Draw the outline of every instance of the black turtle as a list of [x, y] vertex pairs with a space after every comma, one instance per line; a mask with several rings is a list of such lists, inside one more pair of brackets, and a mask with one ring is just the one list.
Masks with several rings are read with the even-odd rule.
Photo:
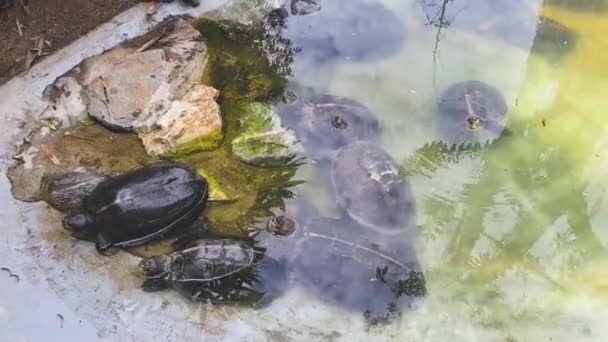
[[339, 149], [354, 142], [363, 140], [378, 141], [380, 130], [380, 124], [377, 118], [366, 106], [355, 100], [345, 97], [326, 94], [316, 94], [310, 87], [306, 87], [295, 84], [291, 84], [285, 94], [283, 103], [278, 106], [278, 111], [283, 123], [294, 131], [305, 149], [308, 156], [315, 160], [332, 160]]
[[63, 227], [73, 232], [95, 234], [97, 238], [96, 246], [99, 253], [108, 253], [111, 248], [127, 247], [139, 245], [161, 236], [195, 219], [204, 209], [208, 195], [208, 182], [194, 170], [187, 166], [176, 162], [161, 162], [151, 164], [119, 176], [111, 177], [101, 182], [88, 194], [82, 199], [82, 211], [64, 216]]
[[438, 103], [438, 110], [440, 118], [439, 125], [443, 140], [451, 144], [458, 144], [472, 142], [484, 143], [495, 139], [505, 130], [506, 116], [508, 108], [505, 99], [497, 88], [477, 80], [471, 80], [454, 84], [445, 89], [440, 96]]
[[155, 256], [142, 260], [139, 265], [145, 275], [146, 279], [142, 287], [146, 291], [156, 291], [168, 288], [173, 288], [192, 300], [208, 300], [215, 303], [231, 303], [261, 305], [266, 302], [265, 297], [270, 294], [275, 295], [279, 293], [275, 289], [281, 290], [284, 286], [286, 272], [282, 264], [264, 256], [265, 249], [255, 246], [255, 242], [235, 239], [208, 238], [185, 242], [174, 252], [168, 255]]

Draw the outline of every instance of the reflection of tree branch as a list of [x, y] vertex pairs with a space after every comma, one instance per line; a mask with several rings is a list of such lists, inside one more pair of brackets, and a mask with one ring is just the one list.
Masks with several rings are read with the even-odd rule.
[[[444, 29], [450, 25], [450, 21], [446, 19], [448, 3], [455, 0], [442, 0], [439, 10], [433, 15], [429, 15], [429, 13], [426, 13], [426, 25], [432, 25], [438, 28], [435, 37], [435, 42], [433, 52], [433, 85], [436, 86], [436, 73], [437, 63], [439, 48], [439, 42], [441, 39]], [[426, 7], [435, 7], [436, 5], [434, 1], [429, 3], [430, 2], [423, 1], [422, 4]]]

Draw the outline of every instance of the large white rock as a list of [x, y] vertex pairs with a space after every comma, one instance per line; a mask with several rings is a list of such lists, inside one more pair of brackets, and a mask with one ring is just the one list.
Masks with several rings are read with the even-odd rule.
[[60, 125], [72, 125], [89, 115], [102, 124], [113, 129], [136, 132], [141, 139], [148, 154], [157, 155], [180, 152], [184, 153], [217, 148], [223, 139], [222, 117], [219, 106], [215, 101], [219, 92], [210, 87], [200, 84], [207, 61], [207, 50], [200, 33], [184, 20], [177, 20], [155, 30], [157, 35], [163, 33], [161, 38], [146, 50], [140, 52], [136, 47], [120, 46], [86, 60], [48, 87], [46, 93], [49, 105], [42, 115], [42, 119], [54, 121]]
[[219, 105], [214, 101], [220, 92], [209, 86], [200, 84], [192, 87], [183, 98], [171, 102], [165, 114], [159, 117], [149, 131], [139, 133], [147, 153], [151, 155], [159, 155], [178, 152], [185, 153], [200, 150], [210, 149], [218, 147], [223, 138], [221, 113]]

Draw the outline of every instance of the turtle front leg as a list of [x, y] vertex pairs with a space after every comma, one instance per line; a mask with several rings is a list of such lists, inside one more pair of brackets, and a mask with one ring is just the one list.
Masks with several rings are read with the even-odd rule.
[[113, 255], [117, 253], [119, 249], [113, 245], [113, 243], [109, 241], [100, 233], [97, 236], [96, 244], [96, 248], [99, 254], [106, 256], [108, 256]]
[[168, 286], [167, 282], [159, 278], [153, 278], [149, 279], [146, 279], [142, 285], [142, 290], [145, 292], [154, 292], [163, 290], [167, 288], [168, 288]]

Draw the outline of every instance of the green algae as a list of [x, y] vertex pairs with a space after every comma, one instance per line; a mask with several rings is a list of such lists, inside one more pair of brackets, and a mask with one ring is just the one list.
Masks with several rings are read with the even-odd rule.
[[221, 21], [213, 21], [206, 19], [201, 19], [193, 25], [201, 31], [209, 50], [209, 58], [207, 68], [205, 73], [204, 82], [211, 85], [220, 90], [221, 97], [225, 99], [238, 100], [271, 100], [279, 96], [282, 92], [286, 83], [285, 74], [280, 73], [276, 67], [272, 66], [259, 43], [263, 40], [263, 32], [261, 27], [243, 25], [235, 22]]
[[[226, 236], [242, 236], [245, 228], [253, 224], [260, 215], [270, 215], [272, 207], [284, 207], [284, 200], [289, 197], [289, 193], [283, 190], [292, 185], [291, 180], [298, 168], [295, 164], [283, 165], [271, 168], [262, 168], [243, 163], [235, 157], [230, 143], [245, 132], [266, 130], [273, 125], [270, 114], [271, 103], [280, 97], [286, 84], [286, 78], [272, 66], [258, 43], [262, 38], [262, 31], [256, 27], [249, 27], [238, 23], [223, 21], [218, 22], [202, 19], [194, 24], [201, 32], [209, 50], [209, 58], [202, 81], [220, 91], [219, 102], [223, 118], [223, 140], [217, 149], [190, 154], [179, 154], [177, 158], [210, 176], [231, 201], [220, 203], [208, 207], [206, 214], [211, 234]], [[267, 207], [260, 209], [260, 193], [276, 193], [274, 201], [266, 202]]]
[[192, 140], [186, 143], [177, 146], [175, 152], [166, 154], [165, 153], [164, 157], [178, 157], [183, 156], [197, 152], [202, 151], [213, 150], [221, 146], [224, 138], [224, 132], [223, 128], [218, 128], [209, 133]]

